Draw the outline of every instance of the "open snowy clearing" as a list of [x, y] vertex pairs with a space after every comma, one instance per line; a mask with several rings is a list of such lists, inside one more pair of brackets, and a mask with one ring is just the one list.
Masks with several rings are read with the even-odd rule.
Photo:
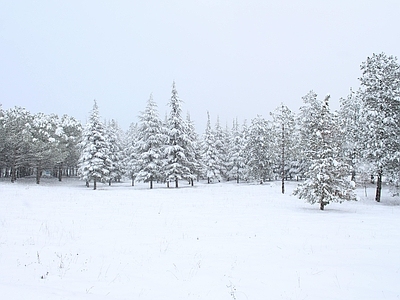
[[373, 202], [373, 186], [368, 191], [368, 198], [364, 198], [364, 190], [359, 190], [361, 201], [329, 205], [322, 211], [290, 195], [296, 183], [289, 183], [287, 195], [280, 195], [280, 183], [256, 184], [198, 184], [194, 188], [188, 187], [166, 189], [158, 184], [154, 190], [147, 189], [147, 183], [130, 188], [129, 183], [116, 184], [110, 187], [101, 185], [97, 191], [85, 187], [81, 181], [70, 179], [60, 183], [53, 179], [45, 179], [39, 187], [32, 179], [21, 179], [16, 183], [0, 182], [0, 288], [3, 299], [266, 299], [400, 299], [400, 200], [384, 194], [381, 204]]

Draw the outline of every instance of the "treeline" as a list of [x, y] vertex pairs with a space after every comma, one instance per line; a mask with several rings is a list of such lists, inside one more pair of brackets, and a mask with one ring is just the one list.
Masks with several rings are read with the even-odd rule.
[[92, 181], [95, 189], [97, 183], [117, 181], [126, 175], [133, 181], [148, 182], [151, 189], [155, 181], [178, 187], [181, 179], [193, 185], [195, 180], [206, 179], [209, 183], [224, 180], [257, 180], [261, 183], [265, 181], [281, 179], [283, 194], [285, 179], [305, 179], [294, 193], [312, 203], [319, 203], [321, 208], [333, 201], [355, 200], [353, 190], [356, 179], [365, 182], [375, 180], [377, 184], [376, 200], [380, 201], [383, 177], [394, 188], [398, 187], [400, 170], [400, 68], [396, 57], [380, 53], [368, 58], [361, 65], [360, 88], [355, 92], [351, 90], [347, 97], [340, 99], [340, 110], [333, 112], [329, 109], [329, 95], [320, 100], [312, 90], [303, 97], [304, 104], [296, 114], [283, 104], [270, 114], [269, 120], [259, 115], [249, 122], [239, 123], [236, 118], [231, 124], [223, 126], [217, 119], [213, 124], [209, 115], [206, 129], [203, 135], [199, 136], [189, 115], [183, 117], [182, 104], [174, 82], [169, 104], [170, 110], [164, 121], [160, 119], [155, 102], [150, 96], [137, 124], [132, 124], [126, 133], [121, 130], [116, 121], [102, 122], [96, 102], [85, 127], [71, 117], [38, 114], [32, 115], [21, 107], [0, 112], [1, 131], [0, 158], [1, 176], [10, 176], [12, 182], [19, 176], [36, 174], [38, 184], [43, 169], [53, 170], [58, 176], [78, 174], [89, 185]]

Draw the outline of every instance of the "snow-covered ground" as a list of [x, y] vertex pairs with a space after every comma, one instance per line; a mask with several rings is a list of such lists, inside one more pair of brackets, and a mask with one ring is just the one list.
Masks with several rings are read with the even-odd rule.
[[381, 203], [374, 203], [372, 186], [368, 191], [368, 198], [364, 198], [364, 190], [359, 190], [362, 199], [358, 202], [328, 205], [325, 211], [320, 211], [318, 205], [312, 206], [290, 195], [296, 183], [289, 183], [287, 195], [280, 195], [280, 183], [256, 184], [198, 184], [194, 188], [188, 187], [166, 189], [158, 184], [154, 190], [147, 189], [147, 183], [132, 187], [127, 183], [106, 186], [100, 185], [97, 191], [86, 188], [81, 181], [70, 179], [60, 183], [53, 179], [44, 179], [39, 187], [32, 179], [20, 179], [16, 184], [0, 181], [0, 290], [2, 299], [205, 299], [395, 299], [400, 299], [400, 199], [384, 195]]

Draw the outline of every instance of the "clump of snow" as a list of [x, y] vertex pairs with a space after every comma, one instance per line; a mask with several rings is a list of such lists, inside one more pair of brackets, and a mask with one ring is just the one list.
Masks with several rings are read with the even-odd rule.
[[374, 202], [372, 190], [368, 190], [369, 199], [364, 197], [365, 190], [360, 190], [361, 202], [331, 203], [324, 212], [289, 195], [296, 184], [287, 182], [288, 195], [281, 195], [279, 185], [240, 184], [228, 183], [169, 189], [157, 184], [154, 190], [149, 190], [147, 183], [131, 187], [128, 182], [111, 186], [100, 185], [97, 191], [85, 188], [83, 183], [77, 180], [68, 180], [61, 183], [51, 179], [43, 179], [43, 185], [38, 186], [28, 179], [21, 179], [15, 184], [0, 182], [0, 287], [3, 299], [257, 299], [398, 299], [400, 295], [399, 281], [400, 277], [400, 202], [394, 198], [384, 198], [380, 204]]

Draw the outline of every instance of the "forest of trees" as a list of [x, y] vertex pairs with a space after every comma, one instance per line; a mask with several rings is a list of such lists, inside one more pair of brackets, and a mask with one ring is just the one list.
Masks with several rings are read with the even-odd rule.
[[34, 114], [23, 108], [15, 107], [4, 111], [0, 104], [0, 176], [9, 178], [11, 182], [26, 176], [34, 176], [38, 185], [43, 175], [55, 176], [61, 181], [63, 176], [79, 176], [89, 186], [92, 182], [94, 190], [99, 182], [110, 184], [120, 181], [123, 176], [128, 177], [134, 186], [135, 181], [148, 182], [151, 189], [156, 181], [178, 187], [181, 180], [193, 185], [196, 180], [203, 179], [209, 183], [223, 181], [258, 181], [281, 180], [284, 194], [286, 180], [301, 180], [294, 194], [311, 203], [319, 203], [321, 210], [328, 203], [355, 199], [354, 192], [355, 182], [364, 183], [372, 181], [376, 183], [376, 202], [381, 200], [382, 181], [393, 187], [393, 194], [398, 193], [400, 169], [400, 67], [396, 57], [380, 54], [374, 54], [361, 64], [360, 88], [356, 91], [350, 90], [348, 97], [340, 99], [339, 111], [331, 111], [329, 107], [330, 95], [320, 99], [312, 90], [303, 97], [303, 105], [297, 114], [282, 104], [266, 119], [259, 115], [249, 122], [245, 121], [241, 124], [235, 118], [231, 125], [221, 126], [218, 116], [213, 124], [209, 113], [205, 132], [200, 136], [189, 116], [182, 116], [182, 101], [173, 82], [169, 106], [170, 110], [165, 120], [161, 120], [151, 94], [137, 124], [133, 123], [125, 133], [115, 120], [102, 121], [96, 101], [95, 101], [86, 126], [69, 116]]

